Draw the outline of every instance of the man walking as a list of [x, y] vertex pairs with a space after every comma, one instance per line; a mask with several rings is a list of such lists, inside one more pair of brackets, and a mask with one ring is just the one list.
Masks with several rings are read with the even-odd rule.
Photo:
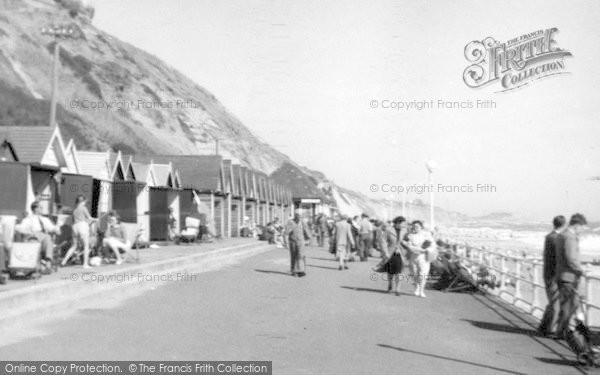
[[359, 255], [361, 261], [366, 261], [369, 256], [371, 256], [371, 249], [373, 241], [373, 227], [368, 216], [364, 212], [361, 216], [361, 220], [359, 224], [360, 228], [359, 235]]
[[349, 224], [345, 215], [340, 216], [342, 217], [338, 217], [335, 226], [335, 232], [336, 254], [339, 259], [339, 270], [349, 269], [346, 263], [347, 259], [350, 255], [351, 248], [354, 246], [354, 239], [352, 233], [351, 225]]
[[577, 290], [580, 277], [584, 274], [580, 263], [579, 244], [579, 234], [587, 224], [586, 217], [578, 213], [573, 215], [570, 219], [568, 228], [557, 236], [556, 245], [556, 266], [560, 303], [560, 309], [557, 326], [557, 334], [559, 337], [566, 338], [569, 331], [569, 325], [572, 318], [579, 306], [579, 301]]
[[318, 246], [320, 247], [324, 247], [325, 241], [326, 236], [327, 238], [328, 232], [327, 221], [327, 217], [325, 214], [321, 213], [317, 218], [316, 223], [316, 227], [318, 239]]
[[302, 277], [306, 275], [305, 270], [305, 262], [304, 243], [306, 238], [309, 238], [309, 234], [305, 225], [301, 220], [300, 214], [296, 213], [293, 218], [286, 227], [286, 235], [288, 238], [288, 243], [291, 259], [291, 272], [292, 276]]
[[543, 257], [543, 274], [548, 303], [537, 331], [539, 336], [546, 336], [550, 337], [555, 336], [560, 306], [560, 302], [556, 270], [556, 243], [559, 235], [565, 226], [566, 220], [564, 216], [560, 215], [555, 217], [553, 221], [554, 230], [545, 237]]

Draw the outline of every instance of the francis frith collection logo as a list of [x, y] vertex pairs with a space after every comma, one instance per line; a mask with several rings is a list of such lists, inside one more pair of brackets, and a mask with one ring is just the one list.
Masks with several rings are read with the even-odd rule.
[[464, 55], [471, 65], [466, 68], [463, 74], [463, 79], [466, 85], [472, 88], [477, 88], [497, 82], [501, 86], [498, 92], [512, 90], [527, 85], [535, 80], [567, 73], [565, 65], [565, 57], [573, 56], [569, 51], [558, 47], [555, 37], [558, 32], [556, 27], [543, 30], [538, 30], [509, 40], [503, 43], [497, 41], [492, 37], [488, 37], [480, 41], [473, 41], [466, 45]]

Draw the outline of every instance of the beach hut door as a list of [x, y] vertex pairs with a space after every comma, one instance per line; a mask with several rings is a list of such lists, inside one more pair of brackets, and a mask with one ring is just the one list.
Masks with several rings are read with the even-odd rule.
[[150, 241], [163, 241], [167, 239], [168, 235], [168, 218], [169, 214], [168, 207], [168, 191], [165, 189], [150, 188]]

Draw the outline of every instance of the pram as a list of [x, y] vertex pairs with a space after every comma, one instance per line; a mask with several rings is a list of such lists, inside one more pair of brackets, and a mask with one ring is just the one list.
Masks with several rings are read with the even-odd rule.
[[577, 310], [575, 313], [575, 325], [574, 329], [568, 331], [565, 335], [565, 339], [568, 345], [576, 355], [579, 363], [585, 366], [592, 367], [600, 367], [600, 348], [592, 344], [592, 333], [588, 326], [585, 324], [586, 306], [584, 298], [578, 293], [575, 294], [579, 301], [579, 305]]

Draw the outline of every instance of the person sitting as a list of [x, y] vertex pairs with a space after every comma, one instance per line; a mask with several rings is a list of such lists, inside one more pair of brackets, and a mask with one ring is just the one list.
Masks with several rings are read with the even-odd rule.
[[250, 237], [252, 236], [252, 232], [250, 228], [250, 223], [249, 218], [248, 216], [244, 216], [242, 226], [240, 229], [240, 236], [243, 237]]
[[265, 228], [265, 238], [268, 242], [270, 244], [275, 244], [276, 229], [273, 223], [274, 222], [268, 222]]
[[43, 262], [51, 262], [53, 259], [54, 241], [52, 235], [60, 233], [60, 229], [47, 218], [41, 214], [41, 209], [38, 201], [34, 201], [31, 205], [31, 213], [24, 218], [21, 223], [15, 226], [15, 230], [24, 236], [24, 241], [37, 240], [41, 245], [41, 256]]
[[125, 257], [131, 249], [132, 245], [130, 241], [126, 239], [125, 232], [119, 222], [118, 214], [114, 211], [110, 211], [108, 225], [103, 242], [103, 246], [109, 247], [114, 253], [117, 259], [116, 264], [118, 265], [122, 264], [123, 260], [120, 252], [123, 251]]

